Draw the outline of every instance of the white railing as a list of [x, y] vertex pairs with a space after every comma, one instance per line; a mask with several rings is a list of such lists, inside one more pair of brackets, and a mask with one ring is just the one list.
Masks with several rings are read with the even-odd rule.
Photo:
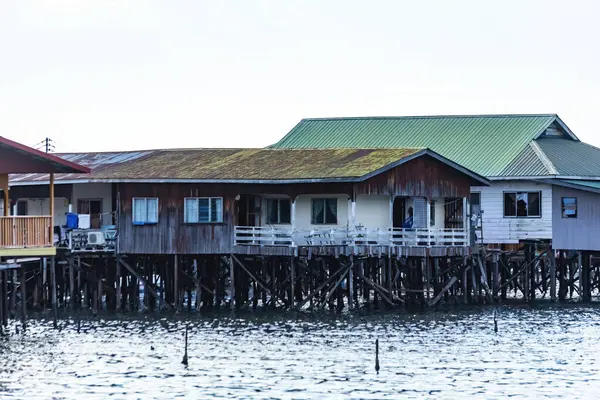
[[468, 232], [464, 229], [413, 229], [391, 228], [368, 229], [362, 228], [329, 228], [307, 229], [293, 229], [289, 227], [263, 226], [253, 227], [235, 226], [234, 231], [234, 245], [299, 247], [314, 246], [403, 246], [426, 247], [442, 246], [447, 247], [462, 247], [469, 246]]

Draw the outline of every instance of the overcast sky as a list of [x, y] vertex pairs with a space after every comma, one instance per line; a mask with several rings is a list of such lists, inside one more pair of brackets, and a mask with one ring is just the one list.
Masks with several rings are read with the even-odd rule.
[[55, 140], [57, 151], [91, 151], [173, 147], [261, 147], [277, 141], [304, 117], [504, 113], [558, 113], [582, 140], [600, 146], [598, 119], [600, 111], [600, 6], [593, 1], [505, 1], [263, 0], [213, 1], [91, 0], [0, 0], [0, 134], [32, 146], [47, 136]]

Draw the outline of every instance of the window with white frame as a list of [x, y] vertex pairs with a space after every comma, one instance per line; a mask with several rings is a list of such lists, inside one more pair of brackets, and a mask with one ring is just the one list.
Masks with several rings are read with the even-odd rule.
[[504, 217], [541, 217], [541, 192], [504, 192]]
[[133, 199], [132, 206], [133, 210], [132, 215], [132, 221], [134, 225], [154, 224], [158, 223], [158, 198], [143, 198], [137, 197]]
[[435, 216], [436, 202], [435, 200], [431, 200], [430, 205], [430, 226], [435, 226]]
[[312, 216], [311, 220], [312, 224], [337, 224], [337, 198], [316, 198], [312, 200]]
[[267, 199], [267, 224], [287, 224], [291, 223], [291, 203], [290, 199], [286, 198], [274, 198], [270, 199]]
[[184, 223], [219, 223], [223, 222], [223, 199], [220, 197], [192, 197], [190, 198], [185, 198], [184, 203]]

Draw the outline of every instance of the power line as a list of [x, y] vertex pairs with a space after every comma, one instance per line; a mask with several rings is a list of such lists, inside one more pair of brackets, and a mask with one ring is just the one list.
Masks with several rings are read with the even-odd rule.
[[54, 152], [55, 148], [55, 143], [51, 138], [47, 137], [45, 139], [32, 146], [31, 147], [44, 152], [49, 153]]

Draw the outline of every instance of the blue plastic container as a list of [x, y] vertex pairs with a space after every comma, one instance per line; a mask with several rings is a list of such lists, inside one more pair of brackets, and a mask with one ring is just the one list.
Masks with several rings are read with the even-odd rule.
[[66, 223], [67, 229], [77, 229], [78, 227], [78, 215], [75, 213], [67, 213]]

